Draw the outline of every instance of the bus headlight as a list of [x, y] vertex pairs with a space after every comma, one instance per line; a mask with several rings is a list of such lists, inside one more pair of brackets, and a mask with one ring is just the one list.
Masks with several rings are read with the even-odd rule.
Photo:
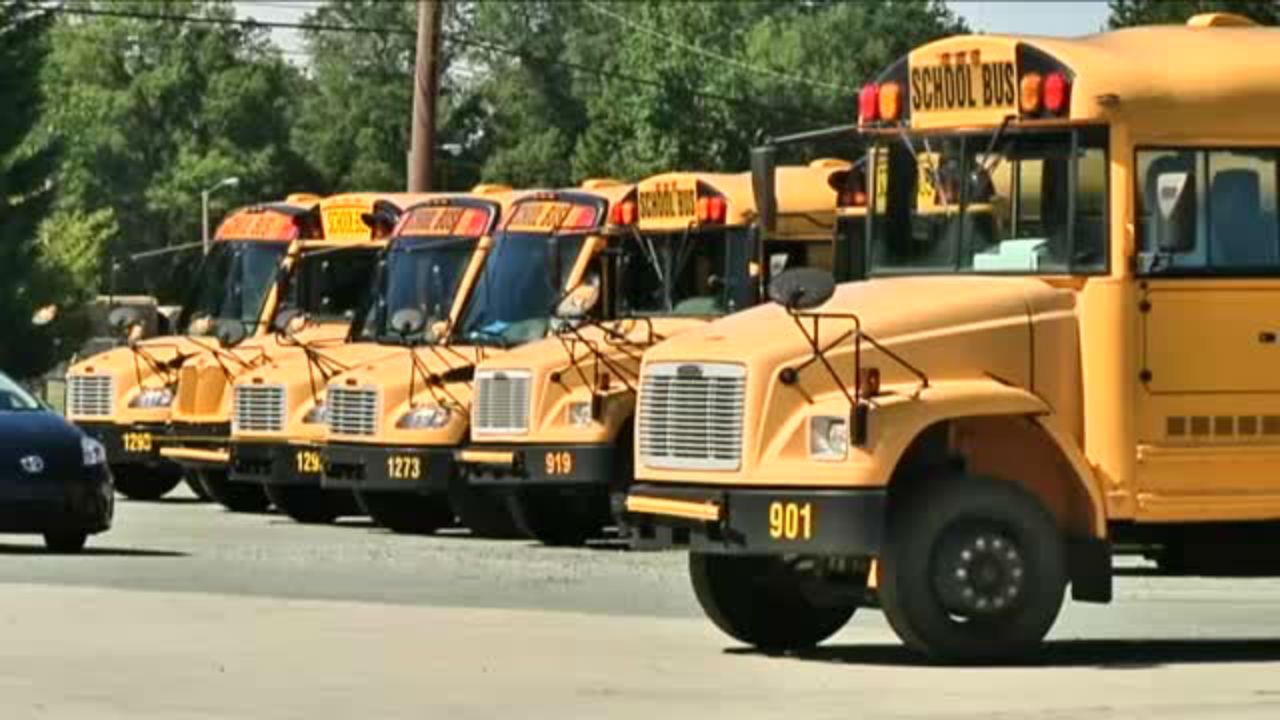
[[589, 401], [576, 401], [569, 404], [567, 410], [567, 420], [570, 425], [576, 427], [588, 427], [594, 420], [593, 404]]
[[809, 434], [809, 448], [810, 456], [817, 459], [832, 460], [841, 460], [846, 459], [849, 445], [849, 420], [845, 417], [823, 416], [810, 417]]
[[173, 391], [169, 388], [145, 388], [129, 402], [129, 408], [161, 408], [168, 407], [172, 404], [173, 398]]
[[425, 405], [411, 410], [397, 421], [396, 427], [402, 429], [436, 429], [444, 427], [449, 421], [451, 414], [448, 408], [436, 405]]
[[327, 424], [329, 415], [327, 404], [321, 401], [305, 414], [302, 420], [303, 424]]

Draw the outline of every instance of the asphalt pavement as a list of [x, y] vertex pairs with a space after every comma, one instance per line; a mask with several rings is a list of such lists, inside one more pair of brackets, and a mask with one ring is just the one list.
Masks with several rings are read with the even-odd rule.
[[1067, 605], [1042, 659], [1023, 667], [935, 668], [900, 648], [878, 612], [862, 611], [844, 631], [815, 651], [779, 658], [752, 652], [720, 634], [701, 615], [688, 584], [683, 553], [632, 553], [608, 543], [581, 550], [543, 548], [526, 541], [483, 541], [458, 533], [430, 538], [395, 536], [358, 520], [335, 526], [302, 526], [276, 515], [236, 515], [182, 496], [160, 503], [119, 502], [115, 530], [93, 539], [82, 556], [48, 556], [36, 537], [0, 536], [0, 718], [497, 718], [971, 718], [1280, 718], [1280, 579], [1153, 578], [1142, 565], [1126, 568], [1112, 606]]

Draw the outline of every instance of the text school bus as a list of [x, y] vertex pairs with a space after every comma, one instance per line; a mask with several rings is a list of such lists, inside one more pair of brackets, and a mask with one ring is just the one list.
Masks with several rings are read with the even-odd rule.
[[[485, 254], [479, 249], [483, 238], [490, 235], [516, 194], [504, 186], [480, 185], [469, 194], [438, 194], [406, 207], [371, 279], [370, 296], [354, 321], [346, 342], [339, 345], [308, 343], [308, 353], [275, 358], [236, 380], [233, 389], [230, 481], [260, 484], [275, 507], [299, 522], [330, 522], [338, 516], [361, 513], [350, 490], [326, 490], [320, 486], [322, 463], [320, 449], [329, 412], [324, 392], [329, 380], [345, 370], [403, 350], [404, 346], [440, 340], [432, 333], [453, 326]], [[426, 317], [421, 331], [407, 336], [397, 332], [392, 321], [403, 310], [417, 310]]]
[[[472, 493], [460, 479], [454, 453], [467, 439], [475, 364], [518, 345], [544, 337], [558, 320], [553, 313], [566, 291], [587, 292], [600, 282], [605, 233], [616, 231], [609, 225], [610, 208], [624, 198], [633, 186], [600, 179], [573, 190], [528, 193], [513, 203], [492, 238], [482, 239], [483, 263], [465, 282], [471, 286], [457, 322], [434, 334], [438, 341], [420, 343], [381, 360], [357, 366], [331, 380], [327, 391], [328, 427], [324, 449], [323, 487], [354, 490], [373, 520], [394, 531], [428, 533], [453, 523], [456, 514], [463, 514], [474, 534], [504, 536], [515, 534], [507, 510], [485, 495]], [[390, 319], [393, 332], [412, 336], [420, 332], [426, 318], [403, 311]]]
[[[694, 591], [707, 614], [728, 635], [772, 649], [813, 645], [837, 631], [859, 606], [880, 606], [905, 644], [936, 657], [963, 660], [1014, 658], [1035, 649], [1058, 615], [1067, 585], [1077, 601], [1110, 601], [1113, 550], [1136, 543], [1173, 573], [1273, 572], [1270, 548], [1280, 510], [1280, 383], [1275, 309], [1280, 301], [1280, 235], [1276, 204], [1280, 133], [1273, 116], [1280, 99], [1280, 33], [1221, 14], [1196, 16], [1185, 26], [1144, 27], [1072, 39], [971, 36], [946, 39], [918, 48], [862, 90], [860, 129], [874, 145], [868, 161], [886, 168], [884, 187], [872, 193], [867, 281], [836, 287], [820, 272], [794, 272], [773, 283], [775, 303], [734, 315], [661, 344], [645, 355], [638, 403], [635, 486], [626, 503], [635, 516], [689, 546]], [[919, 206], [917, 158], [928, 163], [940, 211]]]
[[342, 343], [355, 311], [368, 286], [379, 253], [403, 206], [416, 200], [414, 195], [352, 193], [325, 197], [315, 209], [316, 220], [323, 228], [323, 237], [295, 239], [263, 295], [256, 300], [262, 311], [240, 321], [219, 324], [218, 335], [223, 349], [188, 361], [178, 373], [169, 420], [169, 434], [162, 440], [161, 456], [181, 465], [197, 477], [202, 488], [216, 501], [234, 511], [264, 511], [270, 504], [261, 486], [228, 482], [230, 425], [233, 401], [231, 386], [236, 378], [277, 358], [304, 354], [310, 346]]
[[[616, 206], [614, 223], [627, 229], [611, 238], [612, 261], [607, 266], [601, 301], [607, 321], [567, 327], [552, 337], [482, 362], [476, 370], [477, 395], [471, 409], [471, 444], [458, 455], [469, 469], [467, 480], [475, 490], [505, 497], [520, 528], [546, 544], [581, 544], [613, 523], [612, 495], [620, 501], [631, 479], [632, 429], [640, 359], [656, 343], [758, 302], [767, 270], [775, 273], [792, 266], [832, 267], [837, 188], [844, 188], [851, 163], [825, 159], [807, 167], [779, 167], [778, 224], [766, 239], [758, 235], [750, 174], [666, 173], [639, 182], [635, 194]], [[865, 223], [849, 217], [855, 232]]]
[[[160, 457], [157, 439], [164, 436], [180, 368], [191, 359], [220, 352], [213, 332], [220, 323], [265, 321], [263, 301], [291, 242], [299, 238], [319, 238], [323, 230], [311, 215], [318, 196], [298, 194], [284, 200], [240, 208], [230, 213], [216, 229], [209, 252], [200, 265], [177, 322], [178, 335], [134, 341], [141, 317], [126, 307], [113, 310], [109, 319], [115, 329], [130, 336], [129, 345], [88, 357], [68, 370], [66, 408], [68, 418], [104, 444], [118, 491], [130, 498], [153, 499], [165, 495], [182, 480], [182, 468]], [[259, 323], [257, 333], [266, 332]]]

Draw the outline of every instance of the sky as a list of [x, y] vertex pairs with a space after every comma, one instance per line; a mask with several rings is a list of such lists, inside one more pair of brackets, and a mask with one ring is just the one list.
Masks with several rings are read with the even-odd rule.
[[[947, 5], [967, 22], [972, 29], [978, 32], [1080, 36], [1102, 29], [1108, 14], [1105, 0], [1050, 0], [1028, 1], [998, 0], [948, 0]], [[241, 0], [235, 3], [239, 15], [264, 21], [297, 22], [320, 2], [313, 0]], [[298, 61], [302, 48], [300, 35], [294, 30], [275, 30], [272, 37], [290, 54], [290, 59]]]

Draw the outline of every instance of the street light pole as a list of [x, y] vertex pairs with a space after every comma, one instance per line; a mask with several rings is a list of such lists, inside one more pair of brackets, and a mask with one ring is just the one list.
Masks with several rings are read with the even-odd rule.
[[202, 234], [203, 252], [207, 255], [210, 249], [209, 214], [209, 196], [214, 192], [223, 187], [234, 187], [238, 186], [240, 181], [238, 177], [232, 176], [223, 179], [211, 187], [206, 189], [201, 192], [202, 211]]

